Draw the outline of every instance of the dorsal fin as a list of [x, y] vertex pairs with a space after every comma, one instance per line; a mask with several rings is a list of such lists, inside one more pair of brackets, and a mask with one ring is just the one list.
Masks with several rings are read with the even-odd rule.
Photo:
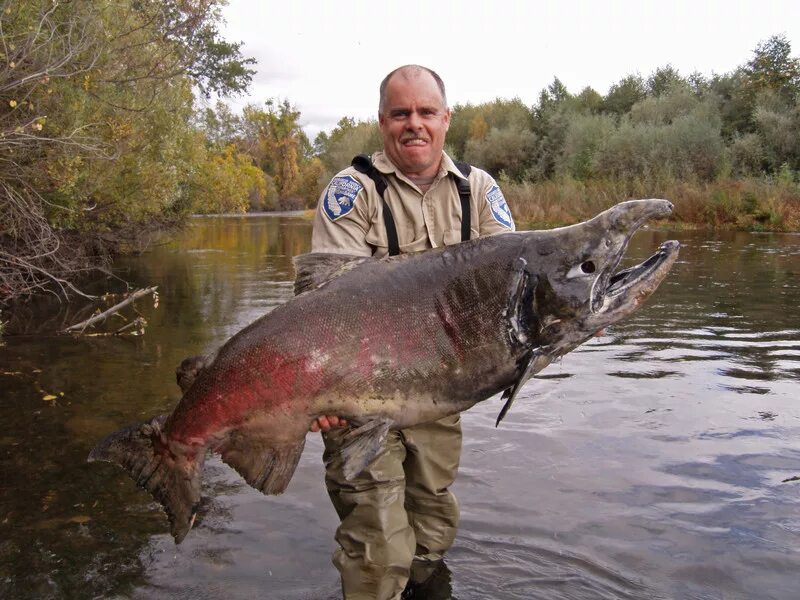
[[314, 289], [336, 277], [367, 261], [376, 260], [371, 257], [344, 254], [322, 253], [307, 253], [293, 258], [296, 275], [294, 286], [295, 295]]

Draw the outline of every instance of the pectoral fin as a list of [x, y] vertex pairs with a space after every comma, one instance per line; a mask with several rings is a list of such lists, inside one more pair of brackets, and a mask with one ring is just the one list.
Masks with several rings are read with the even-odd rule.
[[504, 391], [501, 399], [506, 401], [497, 418], [496, 423], [496, 428], [508, 412], [516, 397], [519, 391], [527, 380], [551, 363], [551, 358], [547, 355], [534, 351], [533, 350], [523, 369], [520, 376], [515, 383]]
[[351, 430], [344, 436], [341, 451], [343, 465], [342, 469], [345, 477], [349, 481], [361, 472], [375, 459], [382, 449], [388, 432], [394, 421], [382, 417], [370, 420], [358, 427]]

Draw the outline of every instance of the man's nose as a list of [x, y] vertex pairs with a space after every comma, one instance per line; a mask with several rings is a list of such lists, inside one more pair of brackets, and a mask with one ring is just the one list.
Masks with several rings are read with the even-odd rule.
[[412, 130], [417, 131], [422, 128], [422, 121], [417, 111], [412, 111], [409, 115], [407, 123], [408, 128]]

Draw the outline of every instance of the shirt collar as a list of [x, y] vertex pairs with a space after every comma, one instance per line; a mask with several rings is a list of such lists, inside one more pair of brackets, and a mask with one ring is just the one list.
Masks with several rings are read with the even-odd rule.
[[[394, 173], [401, 174], [397, 168], [390, 160], [383, 151], [378, 151], [372, 155], [373, 164], [377, 170], [385, 174]], [[446, 152], [442, 152], [442, 160], [439, 173], [436, 179], [440, 179], [447, 174], [451, 174], [461, 179], [466, 179]]]

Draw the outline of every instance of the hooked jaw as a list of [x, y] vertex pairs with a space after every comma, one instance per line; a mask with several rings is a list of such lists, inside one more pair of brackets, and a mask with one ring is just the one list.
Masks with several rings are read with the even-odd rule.
[[592, 306], [592, 316], [602, 322], [602, 327], [613, 324], [636, 310], [657, 288], [666, 276], [678, 257], [680, 244], [675, 239], [662, 243], [658, 251], [642, 263], [630, 268], [617, 272], [609, 278], [607, 286], [598, 296], [599, 304]]
[[[606, 244], [610, 246], [617, 245], [618, 249], [615, 258], [595, 279], [590, 294], [591, 312], [596, 313], [601, 310], [614, 283], [619, 283], [624, 273], [628, 273], [627, 282], [632, 285], [637, 278], [632, 273], [645, 277], [650, 271], [638, 269], [646, 264], [654, 268], [659, 258], [666, 258], [661, 249], [644, 263], [626, 271], [615, 273], [626, 252], [631, 237], [650, 219], [665, 217], [672, 213], [673, 207], [671, 202], [661, 199], [646, 199], [623, 202], [603, 212], [589, 222], [612, 235]], [[647, 296], [658, 286], [657, 282]], [[612, 241], [615, 236], [618, 240]]]

